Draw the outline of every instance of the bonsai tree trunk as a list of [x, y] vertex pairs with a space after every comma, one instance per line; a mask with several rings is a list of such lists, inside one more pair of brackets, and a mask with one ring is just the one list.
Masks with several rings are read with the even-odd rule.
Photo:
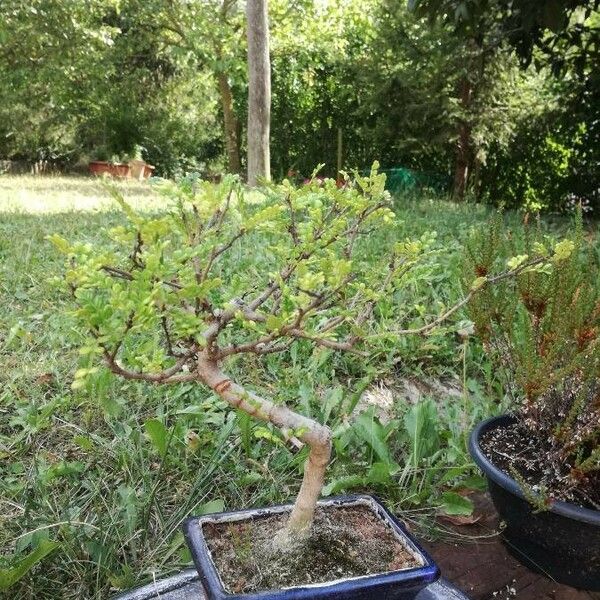
[[331, 456], [331, 443], [332, 433], [329, 428], [292, 411], [285, 406], [275, 404], [245, 389], [231, 380], [220, 368], [216, 361], [203, 352], [198, 357], [198, 378], [209, 387], [232, 407], [242, 410], [257, 419], [271, 423], [285, 431], [291, 432], [311, 448], [305, 465], [303, 481], [287, 525], [287, 533], [292, 537], [301, 537], [308, 533], [324, 482], [324, 475]]
[[247, 20], [248, 54], [249, 93], [248, 104], [248, 183], [252, 186], [256, 185], [259, 177], [270, 179], [270, 146], [269, 148], [271, 91], [269, 45], [268, 12], [267, 0], [248, 0], [246, 7]]
[[238, 131], [239, 131], [239, 122], [234, 110], [233, 97], [232, 91], [226, 74], [220, 71], [216, 74], [223, 112], [225, 140], [228, 160], [228, 171], [238, 175], [241, 171], [240, 146]]

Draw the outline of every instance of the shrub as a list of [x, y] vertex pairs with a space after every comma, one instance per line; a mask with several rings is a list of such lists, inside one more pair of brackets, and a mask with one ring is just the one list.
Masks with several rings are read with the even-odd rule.
[[[287, 528], [298, 533], [310, 525], [331, 450], [331, 432], [327, 427], [243, 388], [221, 369], [224, 362], [242, 354], [262, 355], [286, 351], [299, 339], [330, 349], [357, 352], [376, 302], [397, 287], [422, 253], [420, 242], [398, 244], [383, 258], [379, 269], [357, 257], [356, 251], [367, 228], [381, 228], [393, 220], [389, 195], [384, 191], [385, 177], [375, 170], [367, 177], [357, 177], [356, 184], [339, 189], [334, 180], [314, 181], [297, 189], [285, 182], [248, 197], [236, 179], [228, 178], [218, 185], [187, 179], [178, 186], [165, 184], [164, 190], [176, 203], [171, 213], [147, 218], [136, 214], [117, 193], [113, 194], [129, 218], [129, 224], [110, 230], [112, 245], [98, 249], [81, 243], [73, 246], [56, 235], [51, 239], [69, 255], [70, 266], [66, 278], [78, 303], [77, 315], [90, 331], [92, 339], [81, 351], [102, 358], [112, 371], [125, 378], [159, 383], [202, 382], [231, 406], [279, 427], [292, 443], [310, 446], [303, 483]], [[76, 373], [75, 387], [82, 385], [89, 368]], [[262, 254], [259, 269], [249, 255]]]
[[[471, 301], [470, 312], [478, 333], [505, 376], [509, 391], [516, 402], [517, 423], [515, 432], [535, 449], [535, 455], [513, 462], [517, 476], [540, 490], [564, 500], [573, 500], [598, 508], [600, 484], [600, 309], [600, 272], [593, 248], [585, 242], [580, 217], [572, 238], [561, 240], [550, 253], [547, 240], [536, 240], [532, 234], [524, 254], [510, 259], [511, 268], [532, 254], [548, 258], [536, 266], [523, 270], [515, 279], [506, 279], [494, 288], [489, 287]], [[507, 254], [506, 236], [497, 221], [487, 234], [477, 236], [470, 245], [466, 262], [468, 279], [490, 272], [499, 257]]]

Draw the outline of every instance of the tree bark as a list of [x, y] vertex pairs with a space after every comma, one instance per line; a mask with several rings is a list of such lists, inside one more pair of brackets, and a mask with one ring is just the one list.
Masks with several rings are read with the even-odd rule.
[[239, 137], [239, 121], [234, 109], [232, 90], [227, 77], [225, 73], [220, 72], [216, 74], [221, 101], [224, 120], [224, 129], [225, 139], [228, 161], [228, 168], [229, 172], [237, 174], [241, 172], [240, 144]]
[[248, 110], [248, 184], [255, 187], [259, 178], [270, 178], [270, 119], [271, 95], [269, 40], [268, 11], [268, 0], [248, 0], [246, 6], [248, 46], [248, 65], [249, 87]]
[[455, 200], [463, 200], [466, 192], [469, 174], [469, 167], [471, 156], [471, 127], [466, 114], [470, 107], [472, 95], [472, 84], [465, 75], [460, 81], [459, 86], [459, 97], [461, 109], [463, 113], [459, 122], [458, 137], [456, 148], [455, 167], [453, 190], [453, 196]]
[[343, 163], [343, 135], [342, 128], [338, 126], [337, 135], [337, 156], [336, 179], [339, 184], [342, 180], [342, 174], [341, 174]]
[[314, 513], [324, 482], [324, 475], [331, 456], [331, 440], [332, 434], [330, 429], [281, 405], [275, 404], [245, 389], [231, 380], [207, 354], [201, 353], [198, 359], [198, 375], [201, 380], [231, 406], [244, 411], [254, 418], [271, 423], [284, 430], [293, 432], [295, 436], [310, 447], [310, 452], [305, 465], [303, 481], [287, 525], [287, 531], [292, 537], [301, 536], [308, 531], [313, 520]]

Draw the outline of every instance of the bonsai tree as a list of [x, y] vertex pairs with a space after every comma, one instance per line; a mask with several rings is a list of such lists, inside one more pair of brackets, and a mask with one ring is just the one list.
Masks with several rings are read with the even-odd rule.
[[[301, 538], [310, 528], [331, 453], [332, 433], [328, 427], [258, 394], [232, 379], [225, 367], [233, 357], [284, 352], [297, 341], [346, 352], [362, 353], [377, 302], [401, 286], [406, 273], [426, 254], [426, 240], [399, 242], [380, 252], [378, 268], [361, 258], [362, 237], [373, 230], [387, 227], [394, 219], [388, 192], [384, 191], [385, 175], [378, 174], [376, 163], [370, 175], [338, 187], [335, 181], [314, 179], [298, 189], [286, 181], [247, 195], [237, 179], [226, 178], [220, 185], [189, 179], [177, 185], [164, 183], [164, 191], [172, 200], [169, 213], [152, 217], [136, 214], [113, 189], [113, 195], [129, 219], [127, 224], [108, 231], [111, 243], [100, 248], [81, 243], [72, 245], [58, 236], [51, 236], [56, 245], [69, 256], [66, 278], [78, 305], [77, 314], [92, 336], [83, 352], [100, 357], [114, 373], [127, 379], [162, 384], [197, 382], [206, 386], [232, 407], [278, 427], [294, 444], [310, 446], [302, 483], [282, 539]], [[392, 334], [426, 333], [450, 316], [488, 283], [510, 276], [514, 270], [492, 278], [479, 277], [468, 297], [420, 329], [398, 331]], [[74, 386], [80, 386], [89, 369], [77, 372]]]
[[[79, 306], [76, 312], [92, 336], [84, 351], [99, 356], [114, 373], [126, 379], [168, 384], [194, 381], [206, 385], [232, 407], [279, 427], [286, 438], [309, 447], [302, 485], [289, 520], [288, 530], [297, 534], [309, 529], [331, 452], [331, 431], [325, 426], [242, 387], [223, 368], [229, 358], [245, 354], [262, 355], [285, 351], [297, 340], [307, 340], [316, 345], [355, 353], [377, 300], [397, 285], [422, 251], [420, 243], [397, 244], [378, 272], [355, 257], [360, 238], [368, 229], [381, 227], [394, 218], [388, 193], [384, 191], [385, 176], [375, 170], [367, 177], [357, 177], [357, 184], [339, 189], [333, 180], [315, 180], [297, 189], [287, 182], [246, 199], [244, 189], [234, 177], [217, 184], [190, 179], [177, 184], [164, 183], [163, 190], [172, 200], [172, 210], [164, 216], [143, 216], [135, 213], [113, 188], [113, 195], [129, 219], [127, 224], [108, 231], [111, 245], [99, 249], [86, 244], [73, 245], [56, 235], [50, 239], [70, 257], [66, 279]], [[261, 268], [257, 271], [249, 255], [261, 255]], [[79, 370], [74, 386], [80, 385], [88, 370]]]
[[[574, 235], [557, 243], [552, 250], [548, 241], [529, 239], [526, 252], [545, 258], [540, 264], [524, 269], [513, 278], [507, 278], [494, 287], [488, 286], [472, 299], [469, 310], [476, 329], [488, 351], [505, 375], [515, 406], [517, 421], [512, 430], [534, 448], [534, 452], [516, 452], [508, 468], [533, 502], [544, 507], [553, 497], [600, 509], [600, 276], [597, 257], [591, 246], [584, 242], [580, 215]], [[499, 256], [506, 256], [505, 242], [508, 238], [496, 223], [489, 232], [474, 239], [467, 256], [467, 282], [491, 272]], [[528, 261], [529, 253], [508, 260], [511, 268]]]

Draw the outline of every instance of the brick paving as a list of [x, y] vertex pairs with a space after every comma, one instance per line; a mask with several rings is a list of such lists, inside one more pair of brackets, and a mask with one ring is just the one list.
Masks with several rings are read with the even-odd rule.
[[508, 552], [496, 533], [498, 525], [497, 516], [489, 498], [483, 494], [477, 494], [471, 497], [475, 502], [476, 509], [475, 514], [480, 518], [476, 523], [459, 526], [441, 522], [445, 527], [468, 541], [452, 542], [434, 542], [423, 544], [438, 563], [445, 577], [465, 592], [473, 600], [600, 600], [600, 593], [580, 591], [573, 588], [556, 583], [541, 575], [534, 573], [518, 563]]

